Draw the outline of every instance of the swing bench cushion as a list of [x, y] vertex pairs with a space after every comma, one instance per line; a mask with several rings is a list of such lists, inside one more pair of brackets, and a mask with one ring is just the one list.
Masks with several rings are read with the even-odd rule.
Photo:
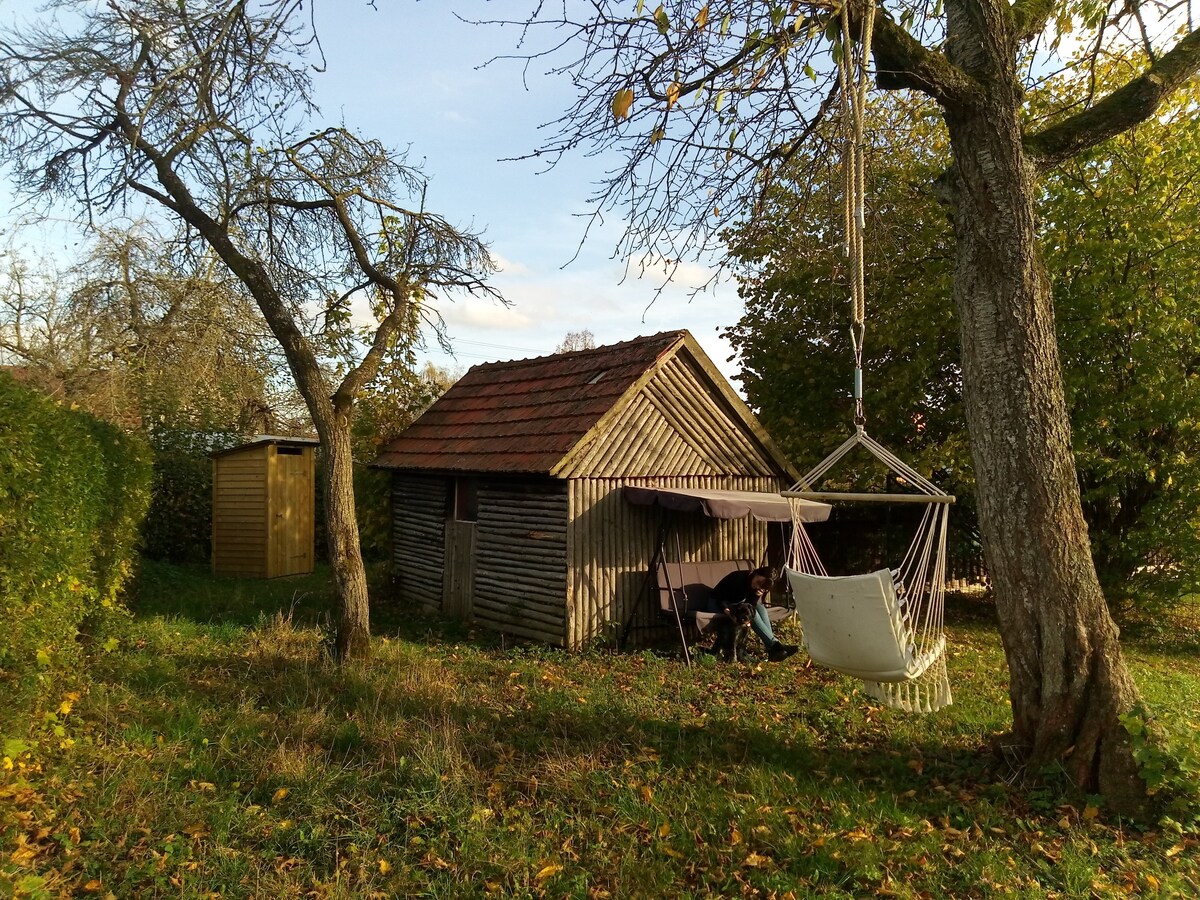
[[788, 568], [786, 572], [803, 632], [806, 649], [814, 662], [864, 680], [886, 683], [908, 681], [920, 677], [944, 650], [944, 637], [939, 636], [933, 645], [919, 652], [891, 571], [884, 569], [867, 574], [844, 576], [815, 576]]
[[[709, 603], [714, 588], [724, 576], [738, 570], [749, 571], [755, 568], [750, 560], [721, 560], [704, 562], [663, 563], [658, 567], [657, 578], [661, 615], [673, 621], [677, 611], [682, 620], [694, 623], [698, 631], [704, 631], [715, 619], [724, 618], [724, 613], [712, 612]], [[790, 608], [776, 606], [766, 606], [768, 617], [773, 624], [777, 624], [793, 614]]]

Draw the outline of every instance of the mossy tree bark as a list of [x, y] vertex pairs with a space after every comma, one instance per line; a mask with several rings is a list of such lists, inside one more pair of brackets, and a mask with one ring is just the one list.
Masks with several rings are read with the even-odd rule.
[[1055, 332], [1051, 290], [1042, 259], [1033, 206], [1037, 179], [1022, 147], [1015, 93], [992, 92], [982, 109], [947, 111], [955, 165], [946, 178], [957, 246], [954, 298], [960, 318], [965, 402], [988, 569], [995, 593], [1010, 676], [1014, 743], [1032, 768], [1061, 762], [1081, 789], [1102, 791], [1117, 806], [1134, 812], [1145, 797], [1119, 715], [1133, 707], [1139, 695], [1125, 666], [1118, 638], [1093, 566], [1074, 463]]
[[[1140, 701], [1094, 569], [1074, 462], [1056, 338], [1051, 288], [1044, 264], [1035, 211], [1039, 167], [1048, 161], [1031, 156], [1022, 118], [1023, 93], [1016, 67], [1025, 23], [1010, 5], [994, 0], [948, 0], [946, 57], [955, 75], [932, 93], [943, 108], [954, 160], [938, 187], [950, 210], [956, 241], [954, 299], [960, 318], [964, 395], [988, 570], [994, 589], [1010, 676], [1014, 751], [1030, 768], [1061, 764], [1081, 789], [1103, 792], [1116, 810], [1142, 812], [1148, 800], [1120, 716]], [[896, 46], [883, 41], [884, 53]]]

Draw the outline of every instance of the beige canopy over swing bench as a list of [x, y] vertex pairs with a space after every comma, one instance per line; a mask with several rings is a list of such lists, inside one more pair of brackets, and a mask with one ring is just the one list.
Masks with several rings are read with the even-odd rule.
[[[847, 3], [841, 9], [840, 89], [844, 138], [844, 230], [852, 310], [851, 334], [854, 357], [855, 433], [800, 480], [791, 491], [782, 492], [796, 510], [790, 559], [785, 571], [802, 628], [805, 647], [814, 662], [863, 680], [865, 693], [889, 706], [907, 711], [932, 712], [952, 703], [946, 665], [946, 644], [943, 627], [948, 511], [955, 498], [940, 491], [935, 485], [866, 434], [862, 386], [865, 295], [863, 248], [865, 195], [863, 129], [874, 5], [866, 4], [858, 42], [853, 39]], [[925, 512], [904, 559], [897, 566], [868, 573], [829, 577], [805, 530], [800, 504], [815, 502], [922, 503]], [[867, 451], [913, 492], [820, 491], [816, 489], [838, 462], [858, 447]]]

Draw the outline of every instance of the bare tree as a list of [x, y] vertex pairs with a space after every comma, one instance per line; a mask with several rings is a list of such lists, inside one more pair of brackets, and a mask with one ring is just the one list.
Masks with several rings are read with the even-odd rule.
[[594, 334], [588, 329], [577, 331], [568, 331], [563, 340], [555, 349], [554, 353], [562, 353], [595, 348], [596, 346]]
[[[252, 300], [216, 258], [176, 258], [172, 242], [141, 222], [101, 231], [82, 260], [64, 270], [51, 259], [32, 264], [19, 253], [11, 250], [0, 270], [0, 347], [11, 361], [42, 372], [62, 385], [66, 398], [104, 419], [136, 427], [202, 430], [238, 428], [239, 420], [268, 410], [291, 419], [303, 405], [291, 384], [282, 355]], [[312, 430], [304, 411], [305, 431]]]
[[[665, 0], [538, 3], [526, 22], [520, 58], [541, 63], [579, 86], [579, 100], [556, 123], [559, 132], [536, 155], [551, 162], [580, 146], [619, 151], [621, 161], [595, 197], [597, 215], [618, 208], [628, 216], [622, 251], [676, 259], [717, 247], [722, 226], [753, 215], [762, 190], [802, 144], [820, 139], [817, 126], [840, 99], [836, 62], [870, 44], [876, 87], [921, 93], [934, 100], [950, 134], [952, 162], [936, 185], [952, 219], [956, 245], [953, 299], [959, 314], [965, 396], [981, 522], [1011, 677], [1013, 753], [1034, 768], [1062, 764], [1082, 789], [1103, 791], [1118, 810], [1141, 807], [1147, 798], [1120, 718], [1139, 702], [1092, 564], [1071, 447], [1049, 284], [1034, 209], [1042, 172], [1147, 118], [1200, 68], [1200, 35], [1191, 1], [1130, 4], [1120, 0], [1099, 4], [1012, 0], [848, 0], [849, 22], [839, 28], [841, 5], [814, 0]], [[1106, 55], [1126, 59], [1127, 82], [1099, 97], [1092, 79], [1050, 115], [1030, 116], [1031, 102], [1056, 63], [1051, 48], [1069, 29], [1086, 50], [1077, 65], [1089, 67]], [[840, 227], [827, 233], [831, 253], [838, 251]]]
[[[252, 296], [283, 353], [323, 444], [327, 534], [339, 611], [336, 651], [345, 660], [369, 650], [368, 598], [354, 511], [350, 426], [356, 397], [411, 320], [414, 311], [433, 318], [432, 302], [443, 289], [495, 292], [483, 281], [493, 266], [484, 243], [424, 209], [424, 180], [399, 154], [344, 127], [316, 127], [307, 59], [320, 50], [303, 0], [115, 0], [106, 4], [61, 0], [55, 19], [0, 36], [3, 75], [0, 80], [0, 158], [12, 167], [17, 185], [29, 194], [76, 203], [92, 221], [140, 204], [180, 226], [180, 237], [199, 253], [214, 253]], [[353, 326], [356, 313], [372, 314], [376, 325], [364, 337]]]

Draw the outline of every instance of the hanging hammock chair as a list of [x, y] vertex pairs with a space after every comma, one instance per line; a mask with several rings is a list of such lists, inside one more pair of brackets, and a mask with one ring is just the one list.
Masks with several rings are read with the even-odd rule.
[[[909, 549], [897, 568], [830, 578], [811, 543], [798, 514], [794, 516], [791, 561], [785, 570], [809, 655], [814, 662], [863, 680], [866, 694], [901, 710], [932, 712], [952, 703], [947, 673], [943, 617], [948, 509], [954, 500], [866, 434], [862, 387], [863, 343], [865, 329], [864, 234], [865, 230], [864, 115], [875, 4], [866, 4], [858, 29], [851, 29], [850, 4], [842, 4], [840, 15], [839, 89], [842, 103], [844, 202], [843, 226], [852, 312], [851, 336], [854, 356], [855, 433], [783, 496], [798, 505], [809, 500], [922, 503], [926, 509]], [[836, 463], [857, 447], [864, 448], [916, 493], [875, 493], [823, 492], [814, 490]]]
[[[829, 577], [799, 517], [795, 516], [790, 561], [785, 572], [802, 630], [805, 647], [813, 662], [863, 680], [865, 693], [888, 706], [907, 711], [933, 712], [953, 702], [945, 662], [946, 644], [943, 629], [946, 545], [949, 507], [955, 501], [860, 429], [783, 496], [798, 505], [814, 500], [866, 502], [919, 503], [925, 507], [912, 542], [898, 566], [863, 574]], [[860, 445], [918, 493], [872, 493], [822, 492], [813, 489], [837, 462]]]

